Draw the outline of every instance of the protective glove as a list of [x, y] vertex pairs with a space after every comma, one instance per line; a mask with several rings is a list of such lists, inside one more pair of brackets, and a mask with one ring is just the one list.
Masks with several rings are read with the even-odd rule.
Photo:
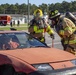
[[49, 36], [53, 39], [55, 39], [55, 38], [54, 34], [52, 34]]

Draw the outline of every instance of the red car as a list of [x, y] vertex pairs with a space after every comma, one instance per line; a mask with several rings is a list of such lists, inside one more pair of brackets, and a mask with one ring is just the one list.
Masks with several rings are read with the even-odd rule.
[[0, 31], [0, 75], [74, 75], [74, 74], [76, 75], [76, 59], [75, 55], [72, 54], [68, 52], [54, 48], [49, 47], [44, 43], [41, 42], [24, 31]]

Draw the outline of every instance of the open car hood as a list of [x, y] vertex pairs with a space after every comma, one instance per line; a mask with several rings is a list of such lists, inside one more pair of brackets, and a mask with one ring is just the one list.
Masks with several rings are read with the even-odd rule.
[[18, 59], [22, 60], [29, 63], [30, 64], [42, 63], [55, 62], [63, 61], [68, 60], [75, 59], [76, 57], [72, 54], [68, 52], [54, 48], [42, 48], [38, 47], [40, 48], [30, 48], [22, 49], [10, 50], [0, 51], [0, 54], [5, 54], [3, 55], [11, 56]]

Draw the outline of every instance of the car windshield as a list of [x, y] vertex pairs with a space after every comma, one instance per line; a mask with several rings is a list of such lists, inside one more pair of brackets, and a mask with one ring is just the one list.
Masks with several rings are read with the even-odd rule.
[[9, 50], [13, 49], [26, 48], [39, 47], [46, 47], [48, 46], [44, 43], [43, 43], [36, 39], [31, 36], [25, 32], [14, 32], [12, 33], [4, 33], [0, 34], [0, 50], [4, 50], [5, 49]]

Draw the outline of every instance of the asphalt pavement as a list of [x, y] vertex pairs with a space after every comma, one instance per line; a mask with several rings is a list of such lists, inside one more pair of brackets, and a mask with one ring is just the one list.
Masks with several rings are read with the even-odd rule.
[[47, 45], [52, 47], [52, 43], [53, 45], [54, 48], [63, 49], [63, 48], [61, 44], [60, 39], [61, 39], [55, 31], [55, 40], [54, 38], [53, 43], [52, 40], [53, 39], [51, 39], [49, 34], [47, 33], [45, 33], [46, 45], [47, 43]]

